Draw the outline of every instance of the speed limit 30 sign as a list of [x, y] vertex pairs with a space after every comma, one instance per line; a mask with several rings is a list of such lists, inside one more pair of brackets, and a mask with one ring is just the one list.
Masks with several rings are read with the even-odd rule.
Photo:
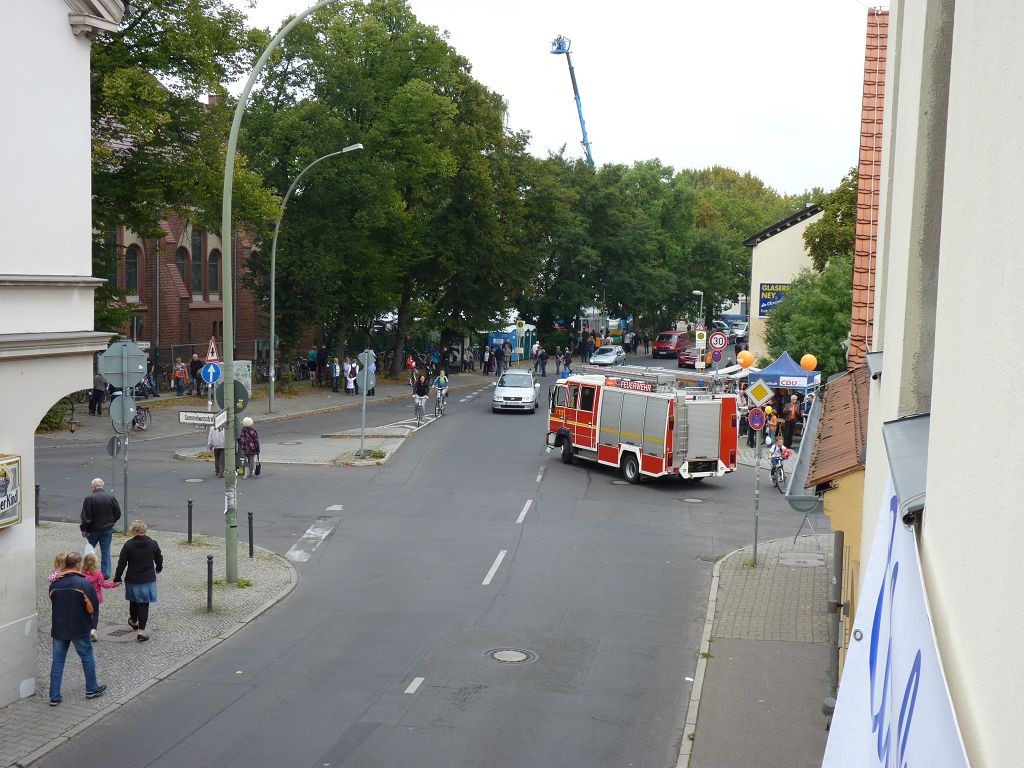
[[725, 334], [719, 331], [716, 331], [710, 335], [709, 343], [712, 349], [716, 351], [721, 351], [726, 347], [728, 340]]

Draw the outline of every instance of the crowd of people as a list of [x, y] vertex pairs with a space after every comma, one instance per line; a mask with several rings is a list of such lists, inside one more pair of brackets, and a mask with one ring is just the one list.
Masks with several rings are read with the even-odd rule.
[[48, 577], [48, 593], [52, 609], [51, 640], [52, 653], [48, 703], [53, 707], [62, 703], [62, 681], [67, 654], [73, 645], [81, 661], [86, 683], [86, 699], [101, 697], [108, 687], [98, 682], [95, 656], [92, 644], [98, 641], [97, 629], [104, 590], [122, 588], [129, 605], [127, 625], [137, 632], [137, 642], [147, 642], [150, 637], [147, 630], [150, 605], [157, 602], [157, 575], [163, 571], [163, 557], [158, 543], [148, 535], [148, 526], [141, 520], [132, 521], [128, 529], [129, 539], [121, 546], [116, 568], [112, 574], [112, 539], [114, 527], [122, 515], [118, 500], [104, 489], [104, 480], [98, 478], [91, 480], [91, 492], [83, 501], [80, 530], [85, 543], [82, 551], [59, 552], [55, 557], [53, 571]]

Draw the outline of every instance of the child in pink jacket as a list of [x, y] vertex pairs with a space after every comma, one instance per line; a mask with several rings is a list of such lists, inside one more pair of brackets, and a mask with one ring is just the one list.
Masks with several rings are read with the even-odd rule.
[[97, 634], [99, 607], [103, 602], [103, 589], [119, 588], [120, 584], [104, 578], [99, 566], [98, 557], [94, 554], [88, 554], [83, 558], [82, 575], [92, 583], [97, 596], [97, 605], [91, 617], [92, 621], [91, 638], [93, 642], [97, 642]]

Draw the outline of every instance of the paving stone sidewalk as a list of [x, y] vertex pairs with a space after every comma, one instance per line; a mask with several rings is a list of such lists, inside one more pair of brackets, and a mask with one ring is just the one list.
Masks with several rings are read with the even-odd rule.
[[[239, 545], [239, 577], [252, 581], [252, 586], [243, 588], [225, 585], [224, 540], [198, 537], [190, 546], [184, 534], [150, 531], [164, 554], [164, 569], [158, 580], [159, 601], [152, 606], [149, 624], [151, 641], [139, 644], [127, 624], [128, 611], [122, 588], [104, 591], [104, 601], [100, 609], [100, 640], [94, 645], [99, 683], [109, 686], [104, 697], [86, 700], [81, 662], [72, 648], [67, 658], [62, 689], [63, 704], [50, 708], [47, 695], [51, 655], [49, 602], [46, 588], [37, 588], [38, 648], [36, 694], [0, 709], [0, 766], [26, 766], [216, 645], [247, 624], [294, 588], [297, 576], [291, 565], [277, 555], [257, 548], [253, 560], [248, 559], [248, 543]], [[56, 552], [80, 548], [83, 541], [75, 524], [43, 523], [37, 529], [37, 584], [45, 584]], [[214, 609], [210, 614], [206, 610], [207, 554], [214, 557]], [[114, 540], [115, 559], [125, 535], [117, 534]]]

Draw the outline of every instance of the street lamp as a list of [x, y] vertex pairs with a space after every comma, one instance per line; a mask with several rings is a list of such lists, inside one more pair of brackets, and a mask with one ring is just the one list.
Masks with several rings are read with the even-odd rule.
[[272, 243], [270, 286], [270, 322], [269, 401], [268, 412], [274, 414], [276, 371], [276, 339], [275, 335], [276, 321], [276, 249], [279, 231], [287, 203], [301, 178], [308, 171], [323, 160], [356, 150], [363, 149], [363, 145], [359, 142], [345, 147], [341, 150], [327, 154], [309, 163], [293, 180], [283, 200], [275, 226]]
[[704, 321], [703, 310], [703, 291], [699, 290], [693, 290], [692, 293], [694, 295], [698, 295], [700, 298], [699, 321], [702, 325]]

